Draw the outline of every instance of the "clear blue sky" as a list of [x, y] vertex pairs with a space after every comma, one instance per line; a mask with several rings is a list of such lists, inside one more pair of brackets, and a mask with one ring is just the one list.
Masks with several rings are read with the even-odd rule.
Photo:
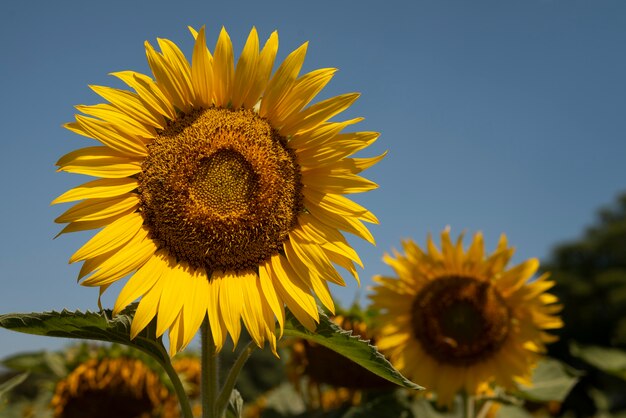
[[[423, 244], [427, 232], [437, 233], [448, 224], [454, 232], [483, 230], [490, 250], [504, 231], [518, 250], [516, 261], [533, 256], [546, 259], [553, 244], [579, 236], [584, 226], [592, 223], [597, 207], [611, 202], [626, 186], [626, 4], [623, 0], [429, 1], [234, 1], [76, 1], [0, 2], [0, 113], [1, 169], [0, 312], [96, 308], [97, 290], [76, 285], [77, 265], [68, 266], [67, 259], [90, 235], [74, 234], [51, 240], [60, 229], [52, 220], [67, 207], [49, 207], [51, 199], [88, 179], [54, 172], [57, 157], [88, 143], [60, 127], [74, 116], [73, 105], [98, 103], [87, 84], [118, 85], [107, 73], [122, 70], [148, 71], [142, 42], [160, 37], [171, 38], [190, 55], [192, 44], [186, 25], [207, 25], [209, 43], [214, 44], [222, 24], [228, 29], [238, 52], [253, 24], [264, 38], [277, 28], [280, 38], [280, 59], [304, 41], [311, 41], [304, 70], [326, 67], [341, 69], [322, 96], [358, 91], [363, 94], [347, 116], [365, 116], [361, 129], [381, 131], [381, 139], [363, 155], [374, 155], [389, 149], [388, 158], [365, 174], [380, 184], [379, 190], [355, 198], [379, 216], [381, 225], [373, 227], [377, 248], [353, 239], [365, 262], [361, 290], [353, 283], [335, 293], [345, 304], [366, 291], [372, 275], [389, 271], [379, 258], [409, 236]], [[61, 346], [64, 341], [25, 336], [0, 330], [0, 358], [17, 351]], [[104, 304], [111, 306], [120, 286], [111, 288]]]

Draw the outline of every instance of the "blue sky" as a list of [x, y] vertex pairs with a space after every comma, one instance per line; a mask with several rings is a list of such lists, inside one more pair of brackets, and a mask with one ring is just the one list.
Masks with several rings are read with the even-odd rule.
[[[354, 198], [377, 214], [382, 224], [373, 227], [377, 247], [351, 239], [365, 262], [360, 290], [352, 281], [347, 289], [334, 289], [339, 300], [348, 305], [358, 293], [365, 294], [372, 275], [390, 272], [380, 258], [407, 237], [423, 243], [428, 232], [437, 234], [448, 224], [453, 233], [483, 231], [490, 250], [503, 231], [517, 248], [516, 263], [528, 257], [547, 258], [553, 244], [578, 237], [585, 226], [593, 222], [595, 209], [612, 201], [626, 186], [626, 3], [620, 0], [434, 1], [237, 1], [104, 1], [0, 2], [0, 92], [1, 190], [0, 313], [62, 309], [96, 309], [97, 290], [78, 286], [75, 279], [79, 266], [66, 264], [69, 257], [90, 235], [74, 234], [53, 240], [60, 227], [52, 222], [66, 207], [49, 207], [50, 200], [87, 178], [56, 173], [54, 164], [61, 155], [88, 143], [60, 126], [73, 118], [74, 105], [100, 102], [87, 84], [120, 86], [108, 73], [123, 70], [148, 71], [142, 42], [162, 37], [176, 41], [189, 56], [193, 45], [186, 25], [206, 26], [209, 45], [214, 43], [223, 24], [239, 52], [252, 25], [264, 39], [277, 28], [280, 38], [279, 59], [305, 41], [310, 41], [304, 71], [332, 66], [340, 70], [320, 97], [356, 91], [363, 95], [344, 116], [367, 118], [358, 129], [381, 131], [380, 140], [362, 154], [369, 156], [389, 150], [388, 158], [364, 174], [381, 185], [378, 190]], [[0, 331], [0, 358], [18, 351], [60, 347], [65, 342]], [[120, 287], [112, 287], [103, 302], [110, 307]]]

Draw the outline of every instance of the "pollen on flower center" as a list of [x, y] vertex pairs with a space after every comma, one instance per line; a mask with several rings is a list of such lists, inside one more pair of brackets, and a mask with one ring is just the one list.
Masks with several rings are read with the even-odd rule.
[[258, 176], [249, 162], [240, 154], [230, 149], [221, 149], [200, 161], [196, 175], [190, 186], [190, 197], [205, 206], [207, 210], [211, 210], [216, 217], [227, 217], [245, 213], [253, 202], [258, 192]]
[[148, 155], [144, 161], [139, 178], [142, 212], [152, 238], [178, 260], [183, 261], [196, 268], [204, 268], [208, 271], [238, 271], [254, 268], [281, 250], [290, 230], [296, 225], [297, 214], [302, 210], [300, 171], [293, 152], [287, 147], [286, 142], [266, 121], [251, 110], [234, 110], [219, 108], [211, 108], [197, 111], [173, 123], [148, 145]]
[[461, 276], [449, 276], [432, 281], [423, 288], [414, 299], [412, 313], [412, 325], [415, 336], [431, 356], [447, 364], [470, 365], [479, 362], [499, 349], [509, 333], [510, 325], [510, 314], [509, 309], [498, 292], [489, 282]]

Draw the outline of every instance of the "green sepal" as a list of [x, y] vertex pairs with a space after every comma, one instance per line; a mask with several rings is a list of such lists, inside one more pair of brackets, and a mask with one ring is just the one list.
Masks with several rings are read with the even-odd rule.
[[392, 365], [369, 341], [363, 340], [358, 336], [353, 336], [351, 331], [343, 330], [328, 318], [324, 313], [320, 312], [320, 321], [314, 334], [306, 328], [287, 310], [284, 331], [284, 336], [302, 338], [321, 345], [342, 355], [382, 378], [405, 388], [420, 390], [424, 388], [410, 381], [399, 372]]

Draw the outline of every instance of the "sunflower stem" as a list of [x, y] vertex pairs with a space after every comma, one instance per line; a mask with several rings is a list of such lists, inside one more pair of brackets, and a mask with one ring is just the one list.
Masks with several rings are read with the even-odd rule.
[[222, 418], [218, 415], [217, 404], [217, 395], [219, 390], [218, 373], [218, 356], [210, 328], [208, 318], [206, 316], [201, 326], [202, 374], [201, 386], [202, 398], [202, 418]]
[[226, 410], [233, 390], [241, 370], [249, 358], [256, 348], [252, 341], [249, 341], [241, 350], [235, 362], [230, 370], [220, 394], [217, 401], [218, 418], [224, 416]]
[[174, 369], [171, 362], [168, 358], [168, 360], [161, 363], [163, 367], [168, 375], [173, 386], [181, 407], [183, 418], [193, 418], [193, 415], [189, 399], [185, 391], [182, 383], [177, 373]]
[[463, 414], [463, 418], [474, 418], [475, 416], [475, 411], [474, 398], [472, 395], [468, 395], [464, 390], [462, 393], [462, 402]]

